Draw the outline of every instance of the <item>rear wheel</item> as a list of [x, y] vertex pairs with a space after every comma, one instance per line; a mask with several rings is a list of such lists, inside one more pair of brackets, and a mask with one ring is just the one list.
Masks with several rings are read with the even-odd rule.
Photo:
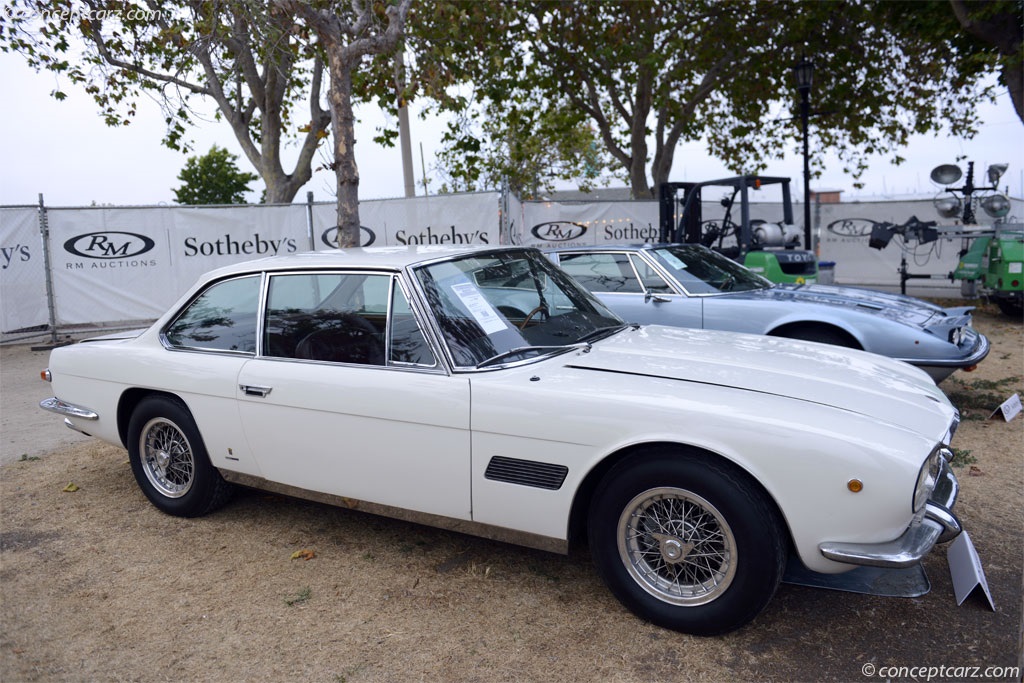
[[736, 629], [751, 621], [767, 605], [781, 581], [786, 559], [785, 537], [775, 509], [760, 488], [739, 470], [708, 455], [674, 449], [657, 449], [631, 457], [613, 468], [599, 485], [591, 505], [588, 527], [590, 546], [599, 573], [615, 596], [636, 615], [660, 626], [698, 635], [716, 635]]
[[130, 463], [137, 483], [150, 501], [163, 512], [177, 516], [192, 517], [204, 515], [223, 505], [230, 497], [233, 487], [224, 480], [210, 462], [200, 434], [187, 408], [178, 400], [165, 396], [150, 396], [139, 403], [132, 415], [128, 430], [128, 447]]
[[850, 336], [838, 330], [820, 327], [797, 327], [775, 334], [777, 336], [793, 339], [820, 343], [849, 348], [857, 349], [861, 348]]
[[1020, 318], [1024, 313], [1024, 306], [1021, 299], [997, 298], [993, 299], [1003, 314], [1016, 318]]

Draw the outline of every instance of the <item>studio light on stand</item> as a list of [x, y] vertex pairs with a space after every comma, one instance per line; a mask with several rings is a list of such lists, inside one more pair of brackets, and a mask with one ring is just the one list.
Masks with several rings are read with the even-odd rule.
[[990, 187], [974, 186], [974, 162], [968, 162], [968, 169], [964, 185], [960, 187], [949, 187], [954, 183], [958, 182], [963, 176], [961, 169], [953, 164], [945, 164], [938, 166], [931, 171], [930, 178], [935, 184], [943, 186], [943, 190], [933, 199], [933, 204], [939, 215], [945, 218], [961, 218], [963, 225], [976, 225], [972, 195], [978, 192], [990, 192], [978, 202], [987, 215], [995, 219], [1005, 218], [1010, 212], [1010, 202], [1006, 195], [998, 192], [998, 182], [1009, 166], [1005, 163], [990, 165], [986, 172]]

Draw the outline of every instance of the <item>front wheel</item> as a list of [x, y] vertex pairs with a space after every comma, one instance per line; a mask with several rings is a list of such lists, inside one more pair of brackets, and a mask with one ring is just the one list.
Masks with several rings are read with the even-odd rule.
[[657, 449], [630, 457], [612, 469], [599, 485], [591, 505], [588, 527], [590, 547], [600, 575], [616, 597], [635, 614], [657, 625], [696, 635], [714, 635], [732, 631], [751, 621], [767, 605], [781, 581], [787, 558], [785, 536], [776, 511], [763, 492], [745, 473], [704, 453], [675, 449]]
[[136, 480], [145, 495], [157, 508], [166, 513], [184, 517], [194, 517], [206, 514], [221, 506], [230, 498], [232, 487], [211, 464], [200, 434], [190, 413], [180, 401], [166, 396], [150, 396], [139, 403], [132, 414], [128, 430], [128, 447], [130, 463]]

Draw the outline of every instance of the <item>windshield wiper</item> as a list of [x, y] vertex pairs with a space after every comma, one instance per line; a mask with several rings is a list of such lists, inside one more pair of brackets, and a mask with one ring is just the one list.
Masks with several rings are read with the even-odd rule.
[[578, 339], [577, 338], [577, 343], [586, 343], [593, 340], [597, 337], [606, 333], [609, 335], [622, 330], [628, 327], [632, 327], [634, 329], [639, 329], [640, 325], [636, 323], [626, 323], [624, 324], [612, 325], [599, 327], [589, 332]]
[[579, 343], [560, 345], [521, 346], [502, 352], [483, 361], [477, 364], [476, 368], [478, 369], [497, 364], [501, 361], [513, 356], [522, 355], [529, 352], [558, 351], [576, 349], [590, 349], [590, 343]]

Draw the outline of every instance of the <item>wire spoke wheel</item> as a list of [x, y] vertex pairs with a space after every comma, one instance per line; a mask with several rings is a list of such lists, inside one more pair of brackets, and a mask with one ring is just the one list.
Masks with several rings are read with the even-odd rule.
[[737, 564], [737, 545], [732, 530], [721, 513], [710, 502], [698, 495], [680, 488], [663, 487], [644, 491], [632, 499], [622, 510], [617, 529], [617, 539], [620, 558], [632, 578], [649, 594], [672, 605], [691, 606], [706, 604], [721, 596], [729, 587], [735, 577]]
[[196, 460], [189, 440], [177, 425], [167, 419], [158, 417], [147, 422], [141, 431], [139, 443], [143, 470], [150, 483], [163, 495], [170, 498], [179, 498], [187, 493], [191, 488], [195, 479]]

